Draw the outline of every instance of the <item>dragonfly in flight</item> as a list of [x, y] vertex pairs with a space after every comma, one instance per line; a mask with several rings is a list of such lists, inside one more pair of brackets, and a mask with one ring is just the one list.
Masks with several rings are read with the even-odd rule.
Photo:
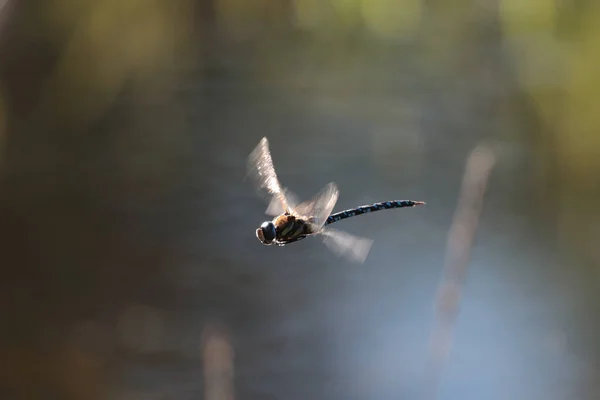
[[256, 231], [257, 238], [265, 245], [276, 245], [281, 246], [301, 240], [309, 236], [321, 236], [328, 248], [338, 255], [354, 261], [364, 262], [372, 244], [372, 239], [355, 236], [348, 233], [332, 229], [326, 226], [347, 218], [387, 209], [410, 207], [426, 204], [425, 202], [409, 200], [396, 200], [376, 203], [342, 211], [331, 214], [338, 199], [339, 193], [336, 183], [329, 183], [311, 199], [300, 203], [294, 194], [286, 189], [282, 188], [274, 168], [267, 138], [265, 136], [251, 153], [248, 160], [249, 175], [259, 189], [266, 190], [272, 198], [265, 214], [275, 217], [270, 221], [265, 221]]

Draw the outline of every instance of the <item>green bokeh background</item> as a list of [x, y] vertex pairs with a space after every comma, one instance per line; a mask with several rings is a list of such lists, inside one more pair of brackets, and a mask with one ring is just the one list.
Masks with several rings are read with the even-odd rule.
[[[500, 157], [490, 183], [462, 301], [455, 342], [440, 393], [442, 399], [596, 399], [600, 388], [600, 301], [600, 212], [600, 3], [593, 1], [519, 0], [174, 0], [0, 1], [0, 316], [0, 397], [8, 399], [204, 399], [200, 345], [203, 327], [212, 320], [226, 327], [235, 353], [235, 391], [242, 399], [364, 399], [411, 398], [417, 391], [432, 320], [432, 306], [466, 157], [480, 142], [492, 143]], [[263, 248], [253, 236], [266, 205], [244, 178], [247, 155], [263, 136], [269, 137], [281, 181], [304, 198], [332, 180], [342, 189], [338, 209], [395, 198], [426, 200], [427, 207], [350, 220], [339, 228], [376, 240], [364, 267], [335, 258], [316, 240], [281, 249]]]

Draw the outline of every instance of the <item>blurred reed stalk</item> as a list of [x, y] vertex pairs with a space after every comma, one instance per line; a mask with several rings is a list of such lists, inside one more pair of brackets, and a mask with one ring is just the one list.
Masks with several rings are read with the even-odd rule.
[[482, 208], [484, 196], [490, 173], [496, 161], [496, 156], [490, 147], [482, 144], [476, 147], [468, 157], [457, 206], [449, 233], [442, 279], [438, 288], [435, 303], [435, 319], [430, 338], [428, 352], [425, 366], [424, 387], [424, 399], [428, 400], [437, 398], [445, 364], [451, 350], [454, 329], [459, 313], [461, 290], [466, 278], [471, 250], [474, 240], [479, 218]]
[[234, 351], [228, 335], [223, 327], [213, 324], [209, 324], [203, 329], [201, 349], [203, 362], [204, 378], [204, 400], [234, 400], [235, 398], [233, 379], [234, 375]]

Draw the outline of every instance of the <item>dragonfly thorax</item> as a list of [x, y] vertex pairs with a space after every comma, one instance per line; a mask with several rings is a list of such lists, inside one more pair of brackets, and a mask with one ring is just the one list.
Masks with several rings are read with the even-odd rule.
[[272, 244], [276, 237], [276, 230], [275, 226], [272, 221], [265, 221], [256, 231], [256, 236], [263, 244], [268, 245]]

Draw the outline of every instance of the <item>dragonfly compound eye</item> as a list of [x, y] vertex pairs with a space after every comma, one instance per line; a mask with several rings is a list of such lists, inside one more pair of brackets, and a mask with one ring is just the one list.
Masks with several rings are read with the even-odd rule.
[[268, 221], [263, 223], [259, 229], [257, 229], [256, 234], [257, 238], [264, 244], [267, 245], [271, 244], [275, 240], [276, 234], [275, 226], [272, 222]]

